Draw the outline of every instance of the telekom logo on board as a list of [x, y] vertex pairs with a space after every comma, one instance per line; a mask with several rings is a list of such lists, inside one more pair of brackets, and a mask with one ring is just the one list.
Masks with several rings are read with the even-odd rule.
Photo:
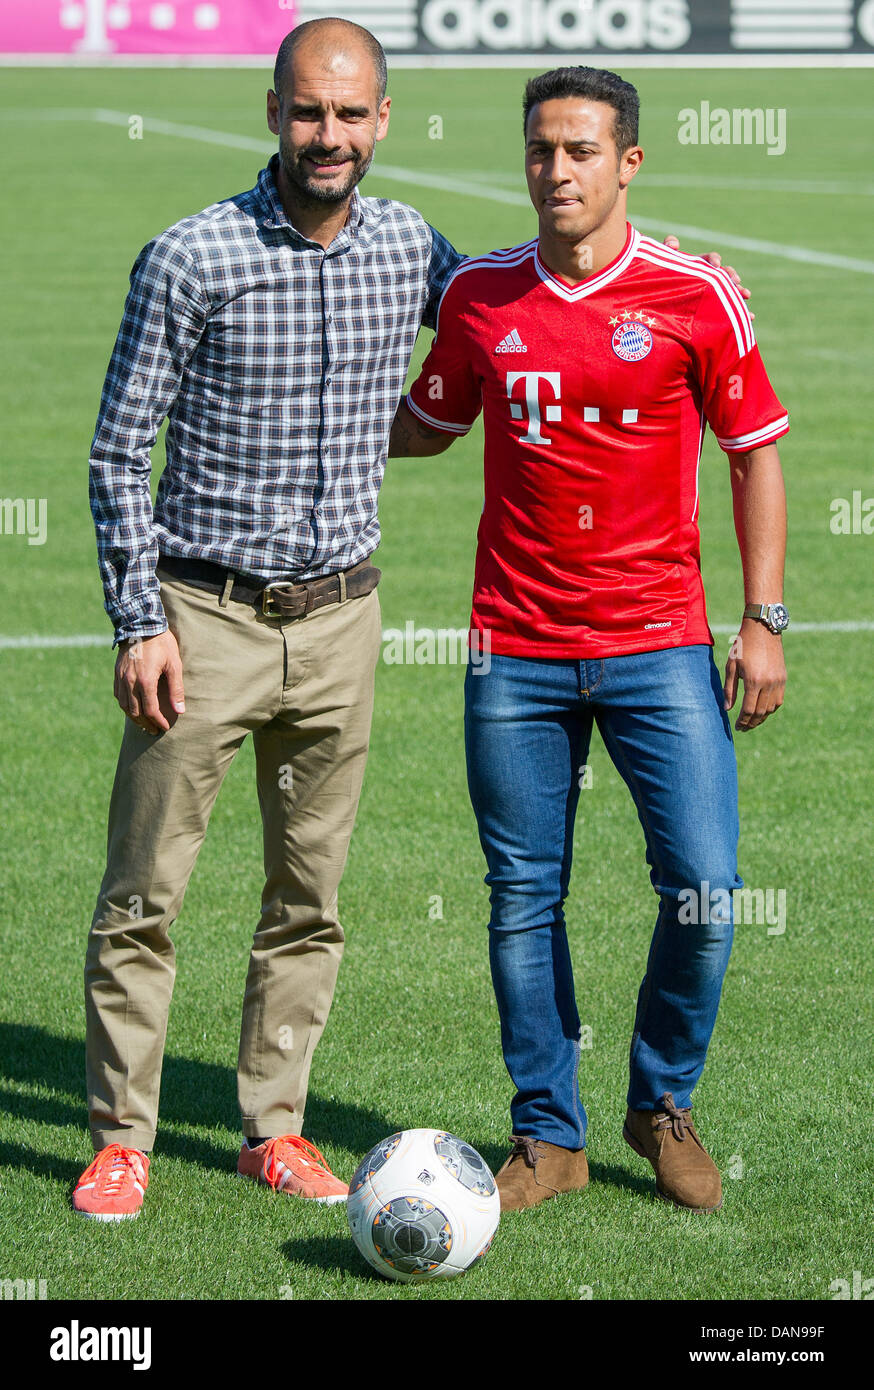
[[28, 0], [0, 0], [0, 51], [11, 53], [65, 53], [86, 55], [139, 54], [268, 54], [275, 51], [285, 34], [295, 25], [296, 0]]

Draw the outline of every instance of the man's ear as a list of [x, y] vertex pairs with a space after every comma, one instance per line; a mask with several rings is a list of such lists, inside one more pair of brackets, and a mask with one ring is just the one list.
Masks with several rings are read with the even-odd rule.
[[391, 97], [385, 97], [380, 104], [378, 111], [375, 139], [377, 141], [384, 139], [388, 130], [391, 101]]
[[270, 88], [267, 95], [267, 121], [268, 127], [273, 134], [280, 134], [280, 104], [279, 99], [274, 91]]
[[638, 172], [644, 158], [644, 152], [640, 146], [632, 146], [623, 153], [620, 163], [619, 180], [620, 188], [626, 188]]

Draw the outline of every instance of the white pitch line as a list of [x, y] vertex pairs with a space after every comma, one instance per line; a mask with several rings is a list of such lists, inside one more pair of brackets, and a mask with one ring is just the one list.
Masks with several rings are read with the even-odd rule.
[[112, 645], [112, 635], [79, 634], [66, 636], [36, 635], [14, 636], [0, 636], [0, 650], [68, 648], [81, 648]]
[[[143, 118], [143, 131], [161, 134], [255, 152], [273, 154], [276, 150], [276, 143], [227, 132], [221, 132], [193, 125], [167, 122], [153, 117]], [[89, 113], [91, 119], [100, 123], [130, 127], [130, 114], [109, 109], [99, 108]]]
[[[791, 622], [790, 633], [845, 633], [874, 631], [874, 621], [858, 620], [828, 622]], [[711, 631], [715, 634], [737, 635], [739, 628], [739, 624], [711, 624]]]
[[811, 194], [829, 196], [874, 196], [874, 185], [864, 183], [856, 184], [850, 181], [803, 179], [781, 179], [767, 180], [763, 178], [671, 173], [649, 173], [636, 177], [634, 186], [652, 188], [672, 187], [726, 191]]
[[[0, 650], [36, 650], [66, 648], [111, 647], [112, 635], [78, 634], [74, 635], [46, 635], [0, 636]], [[789, 634], [874, 632], [874, 621], [850, 620], [818, 623], [792, 622]], [[735, 624], [711, 624], [711, 631], [717, 635], [737, 636], [739, 625]], [[444, 630], [459, 631], [464, 625], [458, 624], [453, 627], [447, 626], [440, 630], [422, 625], [421, 630], [425, 632]], [[397, 629], [384, 629], [382, 636], [383, 642], [389, 640], [389, 633], [396, 637]]]
[[[874, 275], [874, 262], [811, 249], [751, 238], [689, 224], [635, 216], [632, 221], [640, 230], [696, 238], [708, 243], [779, 258]], [[502, 203], [531, 207], [528, 195], [498, 188], [482, 186], [446, 176], [415, 172], [380, 164], [373, 167], [374, 176]]]
[[874, 262], [836, 254], [816, 251], [806, 248], [739, 236], [690, 224], [674, 223], [660, 220], [635, 218], [635, 224], [644, 230], [702, 239], [708, 242], [750, 252], [798, 262], [874, 275]]
[[[640, 230], [695, 238], [717, 245], [783, 259], [874, 275], [874, 262], [846, 256], [742, 236], [689, 224], [635, 216], [632, 221]], [[526, 194], [494, 187], [487, 187], [442, 175], [427, 174], [379, 164], [373, 167], [373, 175], [400, 182], [513, 205], [530, 207], [530, 201]]]
[[[816, 194], [826, 196], [845, 195], [854, 197], [863, 196], [874, 197], [874, 184], [866, 183], [857, 184], [850, 180], [786, 179], [767, 179], [755, 177], [672, 173], [646, 173], [635, 176], [633, 189], [670, 187], [724, 191]], [[492, 184], [518, 185], [525, 180], [523, 174], [504, 171], [466, 169], [463, 177]]]
[[[874, 275], [874, 262], [862, 259], [764, 240], [739, 236], [719, 230], [646, 218], [634, 218], [635, 225], [642, 230], [696, 238], [712, 244], [792, 261]], [[487, 187], [445, 175], [409, 170], [396, 166], [377, 163], [372, 168], [372, 177], [419, 187], [425, 187], [514, 206], [530, 207], [529, 198], [524, 193], [493, 187]], [[275, 145], [263, 140], [188, 124], [182, 124], [144, 117], [144, 131], [265, 154], [275, 153]], [[130, 114], [103, 108], [92, 110], [82, 108], [81, 117], [101, 123], [129, 127]]]

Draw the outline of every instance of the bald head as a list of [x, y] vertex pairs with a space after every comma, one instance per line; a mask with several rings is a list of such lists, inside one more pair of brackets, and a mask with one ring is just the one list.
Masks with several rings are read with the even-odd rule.
[[324, 18], [306, 22], [296, 27], [283, 41], [278, 51], [274, 71], [274, 91], [281, 97], [289, 68], [298, 52], [309, 61], [316, 61], [327, 74], [341, 73], [351, 64], [358, 63], [364, 55], [373, 66], [378, 105], [384, 99], [387, 82], [387, 68], [384, 50], [379, 42], [369, 30], [353, 22], [338, 18]]
[[376, 143], [386, 137], [391, 100], [384, 95], [386, 79], [385, 58], [380, 44], [368, 30], [350, 21], [332, 18], [302, 23], [284, 39], [277, 56], [274, 78], [275, 88], [267, 92], [267, 120], [270, 131], [279, 136], [279, 190], [287, 213], [316, 227], [347, 211], [353, 190], [371, 165]]

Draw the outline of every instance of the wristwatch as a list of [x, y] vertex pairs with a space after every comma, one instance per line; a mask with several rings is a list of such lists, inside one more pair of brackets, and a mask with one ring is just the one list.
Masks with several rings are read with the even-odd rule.
[[763, 622], [773, 634], [780, 635], [789, 626], [789, 614], [783, 603], [767, 604], [750, 604], [746, 605], [743, 616]]

